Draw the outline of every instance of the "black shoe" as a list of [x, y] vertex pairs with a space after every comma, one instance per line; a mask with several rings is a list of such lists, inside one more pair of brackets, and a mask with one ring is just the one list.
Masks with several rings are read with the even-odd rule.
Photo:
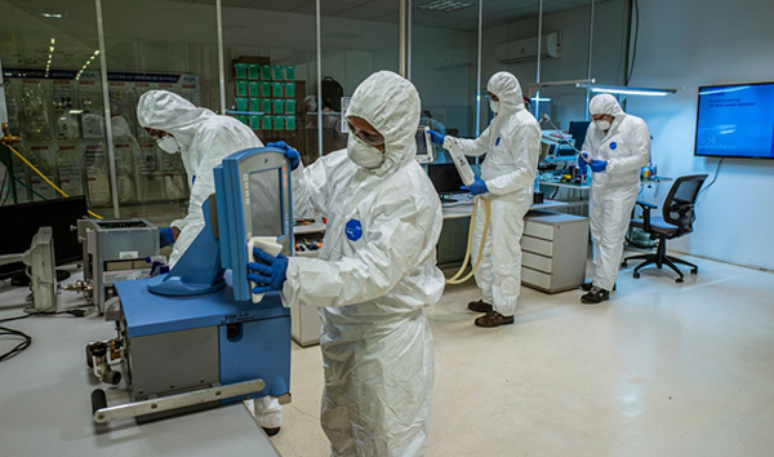
[[498, 327], [504, 325], [510, 325], [514, 323], [514, 316], [505, 316], [491, 309], [486, 315], [480, 317], [475, 320], [475, 325], [479, 327], [487, 328], [491, 328]]
[[598, 304], [603, 302], [609, 300], [610, 292], [601, 288], [594, 286], [588, 293], [583, 295], [581, 298], [582, 303], [587, 304]]
[[277, 435], [280, 431], [280, 427], [273, 428], [269, 428], [263, 427], [263, 429], [265, 432], [269, 437]]
[[493, 310], [493, 306], [481, 300], [474, 302], [470, 302], [468, 305], [468, 309], [471, 311], [481, 313], [488, 313]]
[[[593, 282], [589, 281], [589, 282], [584, 283], [579, 287], [583, 290], [586, 291], [590, 291], [593, 287]], [[613, 292], [617, 290], [617, 283], [615, 283], [613, 288]]]

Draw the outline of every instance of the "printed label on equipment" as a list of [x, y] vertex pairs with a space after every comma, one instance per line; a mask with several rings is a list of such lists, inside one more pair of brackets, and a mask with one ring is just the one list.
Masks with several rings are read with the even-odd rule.
[[110, 286], [117, 282], [150, 278], [151, 269], [149, 269], [135, 270], [112, 271], [103, 273], [103, 284], [106, 286]]
[[137, 251], [123, 251], [119, 253], [119, 258], [122, 259], [134, 259], [139, 257], [139, 252]]

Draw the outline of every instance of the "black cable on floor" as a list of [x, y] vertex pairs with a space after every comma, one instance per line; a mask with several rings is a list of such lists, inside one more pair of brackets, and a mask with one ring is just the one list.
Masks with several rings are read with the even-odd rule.
[[0, 337], [4, 336], [19, 337], [24, 340], [17, 345], [12, 349], [4, 354], [0, 355], [0, 362], [2, 362], [11, 359], [25, 350], [32, 344], [32, 337], [29, 335], [23, 332], [5, 327], [0, 327]]

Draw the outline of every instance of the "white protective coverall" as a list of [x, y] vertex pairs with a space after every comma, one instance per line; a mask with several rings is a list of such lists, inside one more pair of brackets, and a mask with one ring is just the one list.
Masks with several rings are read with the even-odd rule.
[[[173, 221], [171, 225], [180, 229], [180, 233], [174, 244], [169, 263], [172, 267], [185, 252], [198, 235], [205, 224], [201, 206], [215, 191], [213, 170], [226, 157], [236, 152], [253, 147], [263, 147], [262, 143], [249, 127], [233, 118], [216, 114], [209, 109], [197, 107], [179, 95], [163, 90], [153, 90], [143, 94], [138, 103], [138, 119], [142, 127], [160, 130], [172, 135], [180, 145], [180, 150], [191, 190], [188, 213], [184, 219]], [[253, 411], [260, 425], [265, 428], [276, 428], [281, 426], [282, 407], [276, 398], [264, 397], [254, 402]]]
[[520, 291], [521, 277], [521, 253], [520, 240], [524, 227], [524, 217], [533, 202], [534, 185], [540, 153], [541, 129], [534, 116], [525, 109], [520, 84], [515, 76], [507, 72], [497, 72], [489, 81], [488, 90], [499, 98], [499, 110], [489, 127], [475, 140], [458, 139], [447, 136], [443, 146], [447, 149], [459, 148], [468, 156], [487, 155], [482, 167], [481, 177], [487, 185], [491, 207], [490, 225], [488, 233], [484, 234], [485, 210], [483, 204], [479, 205], [476, 218], [471, 253], [473, 260], [477, 258], [482, 236], [486, 237], [482, 259], [475, 276], [478, 287], [482, 290], [483, 300], [504, 316], [514, 315]]
[[591, 159], [607, 161], [606, 171], [593, 173], [591, 191], [590, 226], [594, 248], [595, 273], [593, 279], [593, 285], [611, 292], [615, 283], [623, 253], [625, 236], [631, 219], [631, 214], [640, 190], [640, 169], [649, 163], [651, 139], [648, 127], [641, 118], [627, 114], [623, 111], [615, 97], [609, 94], [596, 95], [591, 101], [589, 107], [591, 115], [606, 114], [614, 116], [615, 120], [607, 132], [598, 128], [594, 122], [590, 124], [582, 150], [588, 152]]
[[319, 311], [323, 321], [321, 343], [324, 363], [325, 389], [322, 402], [321, 422], [335, 456], [424, 456], [431, 412], [434, 365], [431, 332], [423, 309], [437, 302], [444, 291], [444, 276], [436, 266], [436, 246], [442, 227], [442, 207], [427, 175], [415, 160], [416, 149], [415, 138], [420, 116], [420, 97], [411, 83], [392, 72], [378, 72], [366, 79], [355, 91], [348, 112], [369, 122], [385, 139], [385, 161], [376, 169], [363, 169], [351, 161], [345, 149], [320, 158], [308, 168], [294, 171], [294, 214], [300, 217], [328, 216], [327, 228], [319, 259], [294, 257], [289, 260], [282, 296], [285, 306], [302, 305], [324, 307]]
[[138, 171], [141, 160], [141, 152], [139, 143], [133, 134], [127, 120], [121, 116], [113, 116], [111, 120], [115, 153], [115, 157], [117, 181], [117, 186], [120, 203], [129, 203], [138, 201], [142, 196], [140, 189], [140, 175]]

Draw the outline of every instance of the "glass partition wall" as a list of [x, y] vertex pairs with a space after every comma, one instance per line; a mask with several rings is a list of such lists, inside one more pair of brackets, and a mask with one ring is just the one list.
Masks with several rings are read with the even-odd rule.
[[[587, 120], [587, 91], [574, 86], [577, 81], [624, 85], [630, 0], [351, 0], [342, 1], [294, 0], [279, 2], [268, 0], [136, 0], [132, 2], [105, 1], [0, 0], [0, 12], [6, 20], [0, 28], [0, 54], [10, 131], [21, 136], [19, 151], [40, 171], [70, 195], [86, 195], [91, 208], [103, 216], [145, 217], [161, 225], [184, 215], [190, 187], [179, 155], [163, 154], [137, 123], [136, 108], [138, 97], [150, 89], [172, 90], [198, 105], [232, 116], [251, 127], [264, 143], [283, 140], [298, 148], [307, 166], [322, 155], [346, 147], [347, 132], [341, 114], [358, 83], [375, 71], [405, 69], [406, 76], [415, 83], [422, 99], [422, 125], [463, 138], [476, 138], [491, 122], [486, 85], [496, 71], [509, 71], [518, 77], [535, 116], [549, 115], [553, 125], [543, 121], [542, 128], [567, 130], [573, 123]], [[3, 181], [0, 204], [54, 198], [56, 192], [15, 156], [2, 151], [0, 159], [11, 176]], [[405, 53], [400, 52], [402, 30], [407, 34]], [[448, 156], [442, 151], [435, 162], [447, 162]], [[101, 41], [98, 18], [105, 27]]]

